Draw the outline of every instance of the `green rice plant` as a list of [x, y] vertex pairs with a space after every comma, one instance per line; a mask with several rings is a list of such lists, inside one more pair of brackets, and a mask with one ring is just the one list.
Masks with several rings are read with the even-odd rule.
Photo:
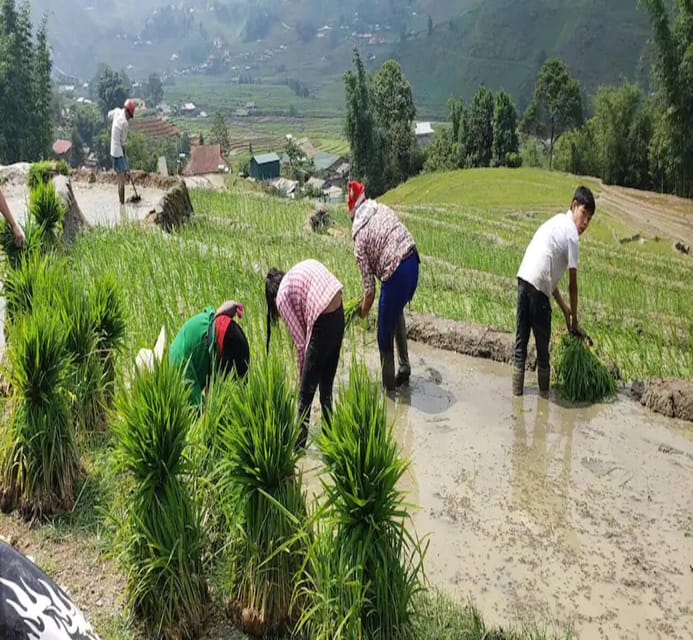
[[[336, 403], [330, 427], [325, 430], [318, 441], [328, 479], [323, 478], [322, 483], [329, 507], [328, 512], [334, 528], [334, 538], [330, 546], [336, 555], [332, 565], [352, 570], [351, 576], [364, 587], [363, 607], [359, 614], [364, 638], [413, 638], [413, 611], [414, 597], [422, 588], [422, 565], [426, 548], [409, 530], [410, 521], [403, 492], [396, 487], [407, 467], [407, 462], [400, 457], [386, 413], [384, 399], [377, 385], [370, 380], [364, 365], [354, 362], [350, 369], [349, 382]], [[319, 633], [327, 633], [330, 625], [334, 628], [342, 618], [339, 614], [335, 620], [322, 622], [326, 627]]]
[[580, 338], [563, 333], [558, 347], [556, 357], [555, 377], [561, 393], [570, 402], [586, 402], [593, 403], [616, 396], [616, 383], [612, 373]]
[[3, 285], [6, 302], [7, 315], [10, 325], [22, 316], [30, 314], [36, 301], [51, 298], [65, 274], [67, 269], [66, 262], [52, 255], [41, 256], [35, 253], [21, 261], [17, 268], [7, 271]]
[[29, 200], [29, 212], [40, 231], [42, 247], [49, 248], [56, 244], [62, 229], [62, 221], [66, 211], [66, 206], [58, 195], [52, 182], [39, 184], [31, 190]]
[[60, 320], [44, 306], [34, 311], [12, 326], [7, 359], [7, 372], [13, 392], [10, 402], [11, 410], [7, 428], [3, 430], [0, 448], [0, 482], [2, 486], [2, 505], [5, 510], [18, 507], [25, 518], [40, 518], [72, 506], [75, 484], [82, 474], [70, 409], [69, 388], [72, 364], [71, 357], [66, 348], [67, 332]]
[[97, 336], [97, 348], [103, 367], [103, 376], [102, 395], [106, 408], [112, 405], [114, 390], [116, 357], [124, 348], [127, 326], [124, 299], [115, 277], [112, 272], [105, 272], [94, 280], [88, 295], [88, 304], [92, 314]]
[[97, 341], [97, 329], [94, 316], [83, 288], [73, 277], [66, 276], [60, 281], [58, 289], [54, 291], [55, 303], [54, 309], [67, 331], [66, 349], [72, 354], [74, 365], [71, 382], [73, 414], [76, 426], [90, 431], [104, 425], [105, 408], [103, 404], [102, 384], [103, 380], [103, 365], [99, 355]]
[[119, 418], [113, 426], [119, 446], [119, 467], [128, 473], [132, 482], [132, 488], [123, 513], [116, 516], [119, 523], [117, 538], [120, 558], [127, 574], [126, 596], [130, 611], [142, 622], [155, 638], [188, 639], [200, 634], [205, 616], [208, 594], [202, 566], [203, 539], [198, 512], [182, 478], [193, 470], [186, 451], [186, 441], [194, 416], [188, 400], [189, 391], [178, 370], [165, 360], [155, 362], [153, 370], [135, 371], [131, 388], [122, 392], [118, 400]]
[[40, 251], [41, 245], [41, 237], [39, 228], [31, 222], [30, 217], [25, 225], [21, 225], [24, 232], [25, 238], [24, 243], [22, 247], [18, 247], [15, 242], [15, 236], [10, 226], [3, 218], [1, 222], [0, 233], [0, 241], [10, 269], [15, 269], [20, 265], [23, 260]]
[[354, 298], [345, 302], [344, 306], [345, 328], [349, 326], [354, 320], [358, 318], [361, 306], [361, 298]]
[[235, 385], [218, 433], [221, 456], [218, 481], [223, 498], [223, 507], [230, 524], [227, 588], [229, 592], [227, 608], [233, 622], [252, 635], [262, 636], [291, 626], [296, 617], [292, 601], [295, 574], [303, 562], [304, 548], [296, 535], [306, 517], [306, 497], [296, 465], [299, 454], [296, 450], [299, 428], [296, 417], [295, 392], [288, 382], [284, 367], [276, 356], [253, 364], [244, 383]]
[[332, 520], [326, 516], [325, 508], [317, 509], [304, 530], [307, 551], [305, 561], [296, 579], [295, 603], [300, 604], [300, 614], [295, 627], [294, 636], [314, 640], [360, 640], [364, 637], [363, 630], [362, 612], [372, 604], [367, 601], [367, 591], [370, 585], [361, 580], [356, 566], [352, 564], [348, 555], [335, 548], [335, 540]]
[[54, 161], [50, 160], [33, 163], [30, 167], [27, 177], [27, 185], [30, 191], [42, 184], [47, 184], [56, 174], [69, 175], [69, 168], [65, 160]]

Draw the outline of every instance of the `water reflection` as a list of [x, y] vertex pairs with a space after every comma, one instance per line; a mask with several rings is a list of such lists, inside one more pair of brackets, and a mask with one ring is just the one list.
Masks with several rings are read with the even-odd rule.
[[531, 516], [536, 526], [547, 533], [560, 529], [569, 541], [576, 538], [567, 519], [570, 491], [570, 481], [573, 457], [573, 436], [576, 415], [564, 411], [547, 400], [537, 397], [535, 402], [520, 398], [513, 398], [513, 439], [511, 449], [511, 472], [512, 500], [516, 507], [521, 509]]

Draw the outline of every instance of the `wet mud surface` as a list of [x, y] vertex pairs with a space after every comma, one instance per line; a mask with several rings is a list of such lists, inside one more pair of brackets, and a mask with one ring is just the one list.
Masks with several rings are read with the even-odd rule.
[[[137, 192], [141, 199], [140, 203], [127, 202], [134, 194], [132, 186], [127, 182], [125, 194], [126, 202], [122, 207], [119, 203], [116, 184], [106, 184], [82, 182], [73, 180], [72, 185], [77, 203], [89, 224], [111, 226], [124, 222], [140, 221], [144, 220], [149, 212], [160, 200], [164, 191], [158, 188], [136, 186]], [[28, 192], [24, 184], [12, 184], [2, 189], [8, 202], [10, 209], [17, 218], [22, 221], [26, 219], [28, 196]]]
[[528, 374], [526, 396], [516, 399], [511, 394], [510, 367], [410, 343], [412, 374], [411, 386], [389, 406], [400, 444], [412, 463], [405, 482], [411, 501], [419, 506], [413, 518], [419, 536], [429, 534], [430, 547], [425, 565], [430, 582], [462, 598], [473, 596], [489, 622], [552, 624], [558, 629], [572, 628], [577, 638], [693, 638], [693, 430], [688, 423], [656, 415], [621, 395], [616, 402], [581, 408], [564, 406], [553, 396], [548, 400], [539, 398], [533, 374]]

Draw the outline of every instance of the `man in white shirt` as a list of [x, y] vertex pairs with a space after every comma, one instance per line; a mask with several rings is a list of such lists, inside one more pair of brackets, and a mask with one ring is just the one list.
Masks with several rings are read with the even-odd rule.
[[124, 150], [124, 145], [127, 138], [129, 124], [129, 120], [134, 117], [135, 109], [134, 103], [132, 99], [127, 99], [124, 104], [123, 108], [116, 108], [110, 111], [108, 115], [112, 120], [110, 153], [112, 158], [113, 168], [117, 175], [118, 193], [121, 206], [125, 201], [125, 177], [128, 170], [127, 161]]
[[[517, 317], [513, 375], [513, 395], [523, 395], [525, 365], [530, 331], [534, 332], [537, 355], [537, 373], [539, 389], [542, 395], [548, 395], [550, 378], [549, 345], [551, 329], [551, 295], [564, 313], [568, 331], [585, 338], [584, 332], [579, 325], [577, 311], [578, 301], [577, 271], [579, 247], [579, 237], [587, 228], [595, 210], [595, 199], [590, 189], [581, 186], [576, 189], [569, 211], [555, 215], [539, 227], [527, 248], [517, 274], [518, 282]], [[569, 307], [558, 289], [558, 284], [567, 268], [569, 272]]]

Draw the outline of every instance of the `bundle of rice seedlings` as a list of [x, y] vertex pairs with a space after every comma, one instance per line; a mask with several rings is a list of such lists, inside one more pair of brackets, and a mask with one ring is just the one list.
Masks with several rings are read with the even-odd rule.
[[[413, 617], [414, 597], [422, 589], [421, 574], [425, 549], [409, 530], [410, 522], [403, 493], [396, 486], [408, 465], [399, 455], [386, 414], [384, 400], [377, 384], [371, 382], [363, 364], [352, 363], [348, 385], [342, 392], [336, 404], [331, 425], [318, 441], [328, 478], [323, 478], [323, 486], [328, 502], [328, 515], [334, 526], [334, 538], [330, 547], [334, 555], [330, 565], [350, 570], [350, 577], [360, 584], [362, 591], [353, 591], [361, 598], [360, 622], [364, 638], [413, 638]], [[330, 622], [324, 621], [320, 629], [311, 629], [311, 634], [328, 637]], [[332, 628], [336, 628], [342, 618], [338, 615], [332, 622]], [[327, 596], [328, 602], [340, 596], [334, 592]]]
[[246, 380], [235, 385], [218, 433], [221, 456], [219, 480], [224, 509], [230, 524], [227, 610], [234, 623], [253, 636], [262, 636], [292, 625], [295, 615], [292, 603], [295, 575], [303, 560], [303, 548], [296, 535], [306, 517], [306, 502], [300, 474], [296, 467], [298, 456], [296, 447], [299, 431], [296, 415], [295, 393], [278, 358], [274, 357], [253, 365]]
[[66, 262], [51, 255], [41, 256], [35, 253], [21, 261], [17, 268], [10, 270], [6, 273], [3, 285], [8, 319], [10, 323], [31, 312], [35, 301], [49, 301], [65, 274]]
[[616, 383], [612, 373], [580, 338], [564, 334], [561, 338], [555, 360], [556, 364], [555, 370], [556, 380], [562, 395], [571, 402], [586, 402], [593, 403], [616, 396]]
[[66, 211], [66, 206], [58, 195], [52, 182], [45, 183], [41, 182], [31, 190], [29, 200], [29, 211], [40, 232], [42, 245], [48, 248], [54, 246], [58, 239], [62, 230], [62, 221]]
[[355, 298], [351, 299], [344, 303], [345, 328], [351, 324], [353, 320], [358, 319], [361, 305], [361, 298]]
[[103, 366], [98, 352], [96, 324], [88, 299], [82, 287], [72, 277], [66, 277], [61, 280], [58, 289], [54, 292], [55, 302], [54, 310], [66, 328], [67, 336], [66, 349], [72, 354], [74, 365], [71, 381], [73, 415], [77, 426], [87, 430], [93, 430], [103, 425], [105, 411], [102, 394]]
[[180, 640], [196, 637], [202, 630], [208, 595], [202, 564], [203, 540], [198, 513], [191, 497], [183, 482], [183, 477], [191, 471], [190, 461], [186, 453], [186, 439], [194, 417], [189, 401], [189, 391], [178, 370], [165, 360], [155, 362], [153, 370], [135, 371], [131, 388], [119, 395], [118, 406], [120, 418], [113, 426], [119, 445], [119, 465], [130, 474], [133, 487], [126, 500], [124, 514], [115, 518], [120, 522], [117, 539], [121, 559], [127, 574], [126, 597], [130, 610], [152, 633], [152, 637]]
[[56, 174], [69, 175], [69, 168], [65, 160], [53, 161], [49, 161], [34, 162], [30, 167], [27, 177], [27, 187], [31, 190], [41, 184], [47, 184]]
[[27, 221], [26, 225], [21, 225], [25, 236], [25, 240], [22, 248], [16, 245], [14, 233], [11, 228], [3, 218], [0, 224], [0, 242], [8, 262], [9, 269], [15, 269], [20, 265], [22, 261], [41, 249], [41, 237], [39, 228], [35, 225], [31, 223], [31, 218]]
[[121, 352], [125, 344], [126, 322], [125, 303], [115, 277], [112, 273], [107, 272], [96, 278], [88, 295], [88, 303], [92, 313], [97, 335], [97, 347], [103, 366], [103, 374], [102, 393], [105, 406], [111, 407], [114, 393], [115, 371], [115, 363], [117, 355]]
[[69, 390], [72, 362], [66, 349], [67, 333], [59, 319], [46, 308], [39, 308], [13, 326], [7, 356], [8, 371], [13, 393], [10, 403], [11, 411], [7, 429], [3, 431], [0, 449], [0, 482], [2, 486], [2, 507], [9, 510], [18, 507], [25, 518], [39, 518], [72, 506], [75, 484], [82, 474], [70, 409]]

